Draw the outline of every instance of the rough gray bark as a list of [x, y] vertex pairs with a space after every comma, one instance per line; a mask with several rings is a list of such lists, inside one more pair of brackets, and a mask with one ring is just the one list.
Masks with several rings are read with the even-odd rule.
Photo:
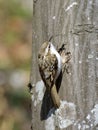
[[[87, 130], [97, 130], [97, 126], [98, 124], [94, 125], [95, 117], [93, 120], [93, 115], [91, 115], [91, 111], [98, 102], [98, 1], [96, 0], [75, 0], [77, 1], [71, 0], [36, 0], [35, 2], [34, 0], [33, 13], [33, 29], [32, 58], [32, 63], [31, 78], [30, 80], [33, 86], [33, 94], [31, 95], [32, 99], [32, 129], [35, 130], [50, 130], [45, 127], [45, 121], [41, 121], [40, 116], [42, 101], [38, 102], [37, 105], [34, 104], [37, 99], [38, 90], [37, 92], [36, 89], [36, 83], [40, 80], [41, 80], [38, 69], [37, 60], [38, 51], [40, 47], [43, 42], [49, 40], [50, 36], [54, 36], [53, 40], [52, 41], [55, 46], [60, 45], [67, 42], [67, 46], [72, 54], [72, 57], [70, 65], [70, 69], [71, 75], [65, 74], [67, 73], [64, 74], [59, 94], [61, 99], [69, 102], [73, 102], [76, 106], [77, 120], [76, 126], [75, 124], [63, 129], [70, 130]], [[90, 117], [89, 122], [86, 118], [89, 113]], [[58, 130], [61, 128], [57, 127], [54, 127], [53, 130]], [[83, 125], [83, 120], [85, 121]], [[92, 124], [94, 126], [89, 126]], [[87, 124], [89, 128], [86, 127]], [[59, 35], [57, 36], [55, 37], [55, 35]]]

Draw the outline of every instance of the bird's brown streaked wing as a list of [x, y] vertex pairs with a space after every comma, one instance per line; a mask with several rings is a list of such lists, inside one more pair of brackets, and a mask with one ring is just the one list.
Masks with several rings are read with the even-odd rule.
[[57, 70], [57, 60], [55, 55], [51, 54], [51, 57], [50, 55], [46, 55], [46, 57], [42, 60], [38, 59], [40, 60], [39, 69], [41, 77], [44, 82], [47, 89], [51, 89], [52, 85], [53, 87], [55, 76], [56, 78]]

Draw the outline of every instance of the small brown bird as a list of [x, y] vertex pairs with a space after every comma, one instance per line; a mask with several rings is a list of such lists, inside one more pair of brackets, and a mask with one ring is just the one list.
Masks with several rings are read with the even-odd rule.
[[38, 61], [39, 69], [41, 76], [46, 86], [46, 89], [50, 91], [51, 88], [56, 81], [56, 80], [58, 77], [61, 71], [62, 67], [62, 63], [60, 54], [59, 54], [51, 42], [47, 42], [43, 43], [39, 51], [38, 57]]
[[52, 98], [53, 101], [55, 106], [58, 107], [60, 106], [60, 100], [58, 95], [57, 92], [55, 84], [58, 77], [59, 76], [62, 69], [62, 62], [60, 54], [59, 54], [51, 42], [46, 42], [44, 43], [43, 43], [39, 51], [38, 57], [38, 61], [39, 69], [42, 80], [43, 80], [46, 87], [46, 90], [51, 94]]

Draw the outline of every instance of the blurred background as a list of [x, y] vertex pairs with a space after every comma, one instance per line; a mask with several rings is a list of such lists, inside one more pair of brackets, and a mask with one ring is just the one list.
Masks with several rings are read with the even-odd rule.
[[30, 96], [28, 90], [27, 85], [29, 81], [30, 70], [31, 64], [30, 66], [31, 60], [31, 53], [32, 47], [31, 49], [32, 39], [32, 10], [33, 0], [0, 0], [0, 130], [29, 130], [30, 128], [31, 121], [30, 102]]

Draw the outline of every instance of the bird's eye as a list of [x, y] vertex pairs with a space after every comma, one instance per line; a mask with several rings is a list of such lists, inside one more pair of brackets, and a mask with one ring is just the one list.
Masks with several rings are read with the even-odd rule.
[[41, 57], [39, 53], [38, 58], [40, 58]]
[[51, 46], [49, 43], [49, 50]]
[[49, 43], [48, 46], [49, 50], [51, 47], [51, 43]]

